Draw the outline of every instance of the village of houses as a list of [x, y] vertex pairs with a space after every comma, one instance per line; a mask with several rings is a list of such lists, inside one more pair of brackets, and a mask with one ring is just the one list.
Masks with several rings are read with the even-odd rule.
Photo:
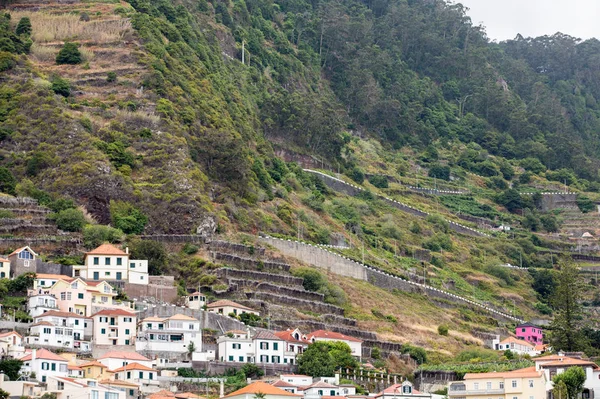
[[[108, 244], [104, 244], [85, 254], [84, 265], [72, 267], [72, 275], [40, 273], [35, 267], [39, 255], [31, 247], [23, 247], [0, 259], [0, 278], [14, 278], [25, 273], [35, 273], [33, 287], [28, 291], [27, 310], [33, 321], [28, 325], [26, 335], [6, 327], [0, 334], [0, 356], [4, 359], [18, 359], [23, 363], [17, 380], [10, 380], [7, 375], [0, 374], [0, 389], [13, 398], [34, 397], [52, 394], [58, 399], [188, 399], [201, 397], [196, 393], [177, 390], [173, 382], [178, 380], [176, 367], [190, 367], [197, 362], [221, 364], [231, 367], [252, 363], [259, 366], [278, 365], [293, 371], [299, 355], [316, 341], [340, 341], [348, 344], [354, 357], [361, 361], [363, 343], [360, 339], [331, 331], [302, 331], [298, 330], [274, 331], [253, 328], [220, 331], [215, 345], [204, 347], [202, 320], [178, 311], [143, 317], [134, 302], [117, 300], [117, 291], [111, 284], [122, 281], [138, 285], [149, 284], [148, 261], [130, 259], [129, 252]], [[552, 377], [570, 367], [579, 366], [585, 370], [586, 380], [582, 398], [591, 399], [600, 395], [600, 367], [578, 355], [541, 355], [550, 349], [543, 344], [543, 329], [535, 325], [525, 323], [517, 326], [515, 334], [491, 343], [493, 349], [531, 356], [536, 364], [532, 367], [508, 372], [466, 374], [461, 381], [450, 381], [447, 385], [447, 397], [451, 399], [545, 399], [551, 397]], [[445, 396], [417, 390], [410, 381], [395, 379], [379, 392], [357, 394], [356, 385], [343, 383], [338, 373], [334, 376], [312, 377], [290, 373], [269, 375], [225, 396], [221, 383], [220, 397], [235, 399], [347, 398], [408, 399], [438, 399]], [[260, 314], [255, 310], [229, 300], [222, 299], [209, 303], [199, 291], [187, 294], [185, 309], [201, 315], [207, 312], [225, 318], [246, 313]], [[365, 369], [374, 368], [368, 363], [362, 363]]]

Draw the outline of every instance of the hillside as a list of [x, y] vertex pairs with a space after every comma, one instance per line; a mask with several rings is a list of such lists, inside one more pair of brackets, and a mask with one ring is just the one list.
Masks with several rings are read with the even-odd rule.
[[[521, 319], [550, 317], [549, 292], [537, 287], [539, 269], [553, 269], [559, 256], [575, 252], [597, 255], [600, 150], [598, 144], [599, 95], [595, 85], [596, 67], [592, 60], [600, 51], [595, 40], [581, 42], [563, 35], [490, 44], [482, 27], [473, 26], [462, 6], [438, 1], [261, 1], [84, 1], [17, 0], [3, 3], [7, 14], [0, 21], [0, 190], [6, 194], [32, 197], [52, 210], [51, 222], [14, 233], [12, 210], [0, 214], [3, 237], [58, 235], [54, 221], [64, 229], [64, 211], [78, 222], [67, 226], [77, 237], [85, 224], [110, 224], [129, 235], [191, 234], [201, 225], [225, 240], [259, 244], [258, 233], [336, 247], [336, 252], [396, 276], [452, 293]], [[447, 355], [479, 341], [476, 332], [505, 331], [511, 324], [478, 313], [466, 306], [431, 301], [421, 293], [386, 291], [364, 282], [328, 273], [328, 280], [345, 291], [338, 303], [346, 315], [391, 341], [414, 342]], [[201, 256], [186, 256], [176, 247], [169, 258], [176, 267], [167, 270], [193, 287], [210, 268]], [[452, 334], [439, 344], [436, 330], [441, 323], [449, 323]], [[384, 324], [373, 309], [407, 323]], [[589, 281], [587, 296], [594, 298], [596, 281]], [[507, 263], [531, 268], [531, 272], [507, 267]], [[207, 287], [225, 283], [214, 279]]]

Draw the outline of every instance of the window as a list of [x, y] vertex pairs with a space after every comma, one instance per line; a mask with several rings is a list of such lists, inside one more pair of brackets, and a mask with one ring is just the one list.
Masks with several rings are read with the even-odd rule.
[[124, 317], [123, 321], [129, 323], [133, 322], [132, 321], [132, 318], [130, 317]]
[[139, 372], [139, 379], [143, 379], [143, 372]]
[[474, 390], [479, 390], [479, 383], [474, 383]]
[[260, 349], [267, 350], [269, 349], [269, 343], [267, 342], [261, 342], [260, 345]]
[[104, 328], [101, 329], [101, 334], [104, 334], [102, 335], [106, 334], [106, 329]]
[[79, 320], [76, 319], [74, 322], [74, 324], [78, 326], [79, 324]]
[[78, 293], [78, 299], [84, 299], [84, 294], [82, 293]]
[[99, 265], [99, 257], [94, 257], [93, 260], [93, 264], [95, 265]]
[[260, 358], [260, 362], [263, 363], [268, 363], [268, 359], [269, 359], [267, 355], [261, 355]]
[[318, 390], [318, 394], [321, 396], [323, 396], [323, 390]]
[[232, 349], [241, 349], [241, 344], [237, 343], [233, 343], [232, 345]]
[[272, 363], [279, 363], [280, 361], [280, 357], [278, 356], [272, 356]]
[[504, 382], [499, 382], [499, 389], [504, 389]]
[[116, 280], [121, 280], [122, 278], [122, 274], [121, 272], [117, 272], [116, 275]]
[[528, 382], [529, 384], [529, 388], [533, 388], [534, 386], [534, 382], [533, 380], [529, 380]]
[[109, 277], [110, 276], [110, 272], [105, 272], [105, 276]]
[[273, 343], [273, 350], [278, 350], [278, 343]]
[[105, 392], [105, 399], [118, 399], [118, 393], [114, 392]]
[[512, 388], [516, 388], [517, 386], [517, 380], [512, 380]]
[[22, 259], [33, 259], [33, 256], [29, 251], [25, 250], [19, 253], [19, 258]]
[[125, 334], [128, 335], [130, 334], [130, 330], [129, 329], [125, 329]]
[[51, 334], [51, 328], [44, 328], [43, 331], [44, 334]]
[[93, 275], [93, 280], [99, 280], [99, 272], [94, 272]]
[[122, 258], [118, 257], [117, 259], [116, 257], [116, 264], [117, 266], [121, 266], [122, 264]]
[[136, 392], [132, 389], [129, 389], [129, 396], [134, 396], [134, 392]]
[[56, 371], [56, 363], [51, 363], [51, 369], [52, 371]]
[[244, 362], [244, 356], [239, 356], [239, 360], [240, 362]]
[[131, 372], [128, 371], [127, 374], [126, 378], [129, 379], [131, 378]]
[[135, 263], [131, 262], [133, 263], [130, 263], [130, 268], [135, 268]]
[[61, 292], [60, 295], [61, 300], [66, 300], [66, 292]]
[[98, 391], [96, 390], [92, 390], [90, 399], [98, 399], [99, 395], [98, 396]]
[[336, 396], [336, 394], [334, 390], [330, 390], [330, 396]]
[[60, 364], [59, 367], [59, 371], [63, 372], [67, 372], [68, 371], [68, 367], [67, 364]]
[[110, 266], [111, 265], [111, 261], [110, 257], [106, 257], [105, 260], [105, 264], [106, 266]]
[[403, 394], [411, 394], [412, 392], [412, 387], [409, 385], [405, 385], [402, 390]]
[[125, 345], [130, 345], [130, 340], [128, 339], [125, 340]]
[[47, 362], [42, 362], [42, 370], [49, 370], [49, 363]]
[[527, 330], [524, 328], [522, 328], [521, 331], [524, 332]]
[[491, 382], [487, 382], [486, 384], [486, 388], [487, 390], [491, 390], [492, 388], [492, 384]]
[[230, 355], [232, 356], [229, 356], [229, 361], [234, 361], [234, 356]]
[[151, 372], [149, 372], [149, 379], [152, 380], [153, 380], [153, 373]]

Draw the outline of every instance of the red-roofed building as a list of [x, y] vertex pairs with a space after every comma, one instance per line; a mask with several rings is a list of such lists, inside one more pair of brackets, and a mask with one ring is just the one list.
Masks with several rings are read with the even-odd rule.
[[159, 384], [158, 379], [158, 372], [152, 368], [136, 362], [132, 362], [125, 365], [114, 370], [116, 380], [120, 380], [140, 384], [140, 389], [142, 393], [155, 392]]
[[134, 345], [134, 339], [136, 335], [137, 316], [133, 313], [122, 309], [105, 309], [92, 315], [93, 323], [93, 340], [96, 345]]
[[23, 345], [23, 338], [18, 332], [14, 331], [0, 333], [0, 356], [9, 356], [15, 358], [21, 357], [25, 355], [25, 349]]
[[533, 367], [504, 372], [466, 373], [462, 381], [457, 381], [449, 383], [448, 396], [449, 399], [475, 399], [491, 397], [494, 399], [513, 399], [516, 397], [520, 399], [534, 398], [535, 399], [545, 399], [547, 396], [546, 391], [548, 387], [548, 381], [544, 373]]
[[279, 388], [264, 382], [260, 381], [253, 383], [226, 396], [223, 398], [232, 399], [255, 399], [257, 394], [263, 394], [264, 399], [289, 399], [302, 397], [302, 395], [292, 393]]
[[306, 340], [312, 343], [317, 341], [334, 342], [343, 342], [349, 345], [352, 355], [360, 360], [362, 353], [362, 340], [339, 333], [330, 331], [322, 330], [318, 330], [306, 335]]
[[0, 257], [0, 278], [10, 278], [10, 261], [11, 260]]
[[68, 377], [68, 361], [54, 353], [46, 349], [33, 349], [31, 352], [20, 359], [23, 363], [21, 370], [22, 373], [26, 374], [35, 373], [35, 374], [40, 382], [46, 382], [47, 376]]
[[30, 272], [35, 273], [37, 269], [37, 260], [38, 254], [33, 251], [29, 246], [25, 246], [18, 249], [14, 251], [8, 255], [8, 259], [10, 262], [10, 277], [12, 278]]
[[430, 398], [433, 396], [428, 393], [422, 393], [415, 389], [410, 381], [405, 381], [398, 384], [394, 384], [386, 388], [375, 396], [375, 398], [382, 399], [409, 399], [426, 398]]
[[136, 352], [112, 351], [105, 354], [96, 360], [108, 367], [109, 370], [114, 370], [118, 368], [127, 364], [136, 363], [143, 365], [147, 367], [152, 367], [152, 360]]
[[110, 386], [99, 384], [96, 380], [83, 378], [81, 379], [77, 379], [65, 377], [50, 376], [47, 381], [47, 391], [50, 392], [55, 393], [57, 399], [91, 398], [122, 399], [126, 399], [126, 392]]
[[[64, 312], [55, 310], [51, 310], [34, 318], [34, 324], [30, 325], [29, 334], [26, 338], [26, 342], [31, 345], [38, 345], [44, 347], [64, 348], [71, 349], [76, 348], [85, 351], [91, 350], [90, 342], [91, 334], [91, 320], [84, 316], [68, 312]], [[90, 323], [87, 334], [86, 338], [86, 323]]]
[[237, 303], [230, 300], [223, 299], [212, 302], [206, 305], [207, 311], [221, 314], [226, 315], [232, 314], [239, 315], [245, 313], [249, 313], [259, 315], [259, 312], [253, 309], [243, 305]]
[[206, 296], [199, 292], [195, 292], [188, 295], [186, 299], [186, 306], [191, 309], [197, 310], [202, 309], [206, 304]]
[[284, 341], [284, 357], [288, 359], [287, 363], [294, 364], [295, 362], [295, 358], [300, 354], [304, 352], [310, 343], [310, 341], [304, 339], [302, 333], [297, 329], [293, 330], [289, 329], [284, 331], [278, 331], [274, 332], [274, 336], [275, 335]]
[[130, 259], [128, 248], [124, 251], [114, 245], [106, 243], [86, 253], [84, 259], [84, 265], [80, 266], [74, 266], [73, 269], [75, 276], [80, 276], [88, 280], [99, 281], [125, 281], [134, 284], [148, 285], [148, 260], [136, 260]]

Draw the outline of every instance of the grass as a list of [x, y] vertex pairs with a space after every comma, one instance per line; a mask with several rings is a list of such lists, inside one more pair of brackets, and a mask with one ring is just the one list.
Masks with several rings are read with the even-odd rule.
[[31, 38], [36, 43], [49, 43], [59, 41], [90, 41], [107, 43], [117, 41], [123, 37], [124, 33], [131, 29], [131, 24], [129, 20], [117, 17], [111, 17], [111, 19], [95, 20], [85, 22], [80, 20], [79, 15], [69, 14], [63, 14], [57, 15], [41, 12], [28, 12], [22, 11], [12, 13], [12, 21], [18, 21], [23, 17], [29, 17], [32, 24], [32, 33]]

